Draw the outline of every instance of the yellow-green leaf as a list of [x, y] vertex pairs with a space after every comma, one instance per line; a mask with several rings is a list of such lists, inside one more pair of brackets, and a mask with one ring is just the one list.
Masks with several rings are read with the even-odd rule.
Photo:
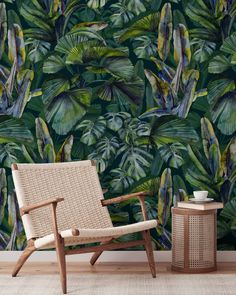
[[191, 59], [191, 52], [189, 38], [189, 34], [187, 29], [183, 24], [179, 24], [175, 30], [174, 31], [173, 37], [174, 43], [174, 58], [176, 62], [177, 63], [181, 62], [182, 66], [182, 67], [186, 67], [189, 63]]
[[55, 156], [54, 145], [47, 126], [45, 122], [40, 118], [36, 118], [35, 122], [36, 126], [36, 134], [38, 149], [40, 155], [42, 159], [46, 162], [52, 163], [55, 162]]
[[71, 136], [67, 137], [63, 144], [62, 145], [56, 156], [56, 162], [70, 162], [72, 160], [71, 157], [71, 153], [73, 142], [73, 140], [74, 138], [72, 134]]
[[172, 24], [172, 16], [171, 5], [170, 3], [166, 3], [163, 7], [161, 11], [159, 26], [158, 31], [158, 51], [160, 58], [164, 61], [167, 57], [169, 53], [170, 49], [170, 43], [172, 36], [173, 25]]
[[24, 40], [23, 36], [23, 32], [21, 28], [18, 24], [13, 24], [11, 29], [8, 32], [8, 56], [9, 60], [13, 63], [16, 58], [17, 65], [17, 69], [21, 68], [25, 61], [25, 57], [26, 57]]
[[4, 3], [0, 3], [0, 60], [1, 58], [5, 48], [5, 42], [7, 34], [7, 21], [6, 8]]

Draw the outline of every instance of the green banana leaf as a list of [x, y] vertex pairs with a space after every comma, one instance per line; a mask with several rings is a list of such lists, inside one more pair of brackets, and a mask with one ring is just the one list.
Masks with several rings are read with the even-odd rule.
[[223, 43], [220, 48], [220, 50], [226, 53], [231, 54], [235, 54], [236, 42], [236, 32], [234, 32], [234, 33], [230, 35], [230, 36], [225, 39], [224, 39]]
[[232, 79], [228, 79], [224, 78], [223, 79], [219, 79], [209, 82], [207, 89], [208, 91], [208, 100], [211, 105], [214, 106], [221, 97], [228, 92], [233, 91], [235, 88], [235, 83]]
[[36, 134], [38, 149], [40, 156], [43, 161], [47, 163], [54, 163], [55, 161], [55, 154], [53, 141], [49, 133], [48, 128], [46, 124], [43, 120], [42, 118], [36, 118], [35, 122]]
[[6, 82], [4, 86], [5, 86], [5, 88], [7, 95], [8, 99], [8, 103], [11, 104], [12, 102], [12, 96], [14, 88], [15, 83], [16, 73], [17, 67], [16, 60], [15, 60], [11, 68], [11, 70]]
[[211, 11], [206, 7], [205, 8], [195, 5], [194, 5], [190, 2], [187, 6], [185, 10], [185, 12], [189, 17], [192, 20], [196, 23], [201, 27], [205, 28], [210, 32], [217, 34], [218, 29], [218, 25]]
[[236, 91], [234, 90], [235, 91], [227, 92], [212, 108], [212, 118], [213, 122], [214, 122], [218, 121], [217, 126], [223, 134], [229, 135], [233, 134], [236, 130], [236, 122], [235, 118], [236, 106]]
[[64, 135], [68, 133], [75, 125], [86, 113], [87, 110], [90, 105], [91, 99], [91, 92], [89, 88], [79, 89], [71, 89], [60, 93], [59, 95], [55, 96], [53, 100], [46, 104], [46, 108], [45, 113], [47, 121], [52, 123], [52, 127], [56, 132], [56, 133], [60, 135]]
[[155, 12], [147, 15], [135, 22], [129, 27], [123, 31], [122, 32], [118, 37], [119, 42], [121, 43], [127, 40], [127, 39], [134, 38], [145, 35], [149, 33], [156, 33], [157, 31], [160, 17], [160, 13], [159, 12]]
[[[36, 26], [38, 30], [38, 28], [45, 32], [49, 35], [53, 34], [54, 26], [53, 21], [50, 17], [48, 11], [44, 10], [40, 3], [37, 1], [25, 1], [23, 2], [20, 8], [20, 13], [28, 23], [34, 27]], [[37, 38], [37, 34], [33, 37]]]
[[236, 200], [235, 198], [233, 199], [226, 204], [220, 213], [220, 216], [227, 220], [229, 220], [234, 221], [232, 220], [236, 219]]
[[75, 25], [70, 31], [70, 33], [79, 32], [80, 32], [81, 28], [88, 27], [86, 28], [90, 28], [95, 31], [99, 31], [102, 30], [108, 26], [109, 25], [105, 22], [101, 21], [94, 21], [90, 22], [83, 22]]
[[14, 142], [19, 143], [28, 144], [33, 142], [33, 137], [30, 131], [20, 120], [12, 118], [8, 116], [0, 116], [0, 144], [3, 143]]
[[189, 112], [191, 106], [195, 98], [195, 92], [197, 84], [199, 77], [199, 71], [195, 70], [189, 70], [186, 72], [184, 72], [183, 78], [184, 76], [184, 81], [185, 87], [184, 96], [182, 100], [177, 108], [178, 116], [184, 118], [186, 118]]
[[149, 192], [151, 196], [152, 195], [157, 195], [159, 190], [160, 184], [160, 179], [158, 176], [157, 178], [153, 178], [139, 182], [138, 183], [132, 190], [132, 192], [138, 192], [142, 191]]
[[65, 67], [65, 63], [63, 59], [58, 55], [51, 55], [53, 56], [49, 56], [45, 61], [43, 65], [43, 72], [48, 74], [52, 74], [56, 73], [61, 70]]
[[10, 114], [14, 115], [12, 116], [18, 118], [20, 118], [22, 116], [27, 103], [29, 101], [30, 97], [30, 90], [32, 81], [34, 77], [34, 72], [31, 70], [22, 70], [17, 73], [17, 78], [18, 90], [19, 92], [17, 100], [14, 103], [11, 109]]
[[229, 233], [230, 235], [231, 229], [230, 223], [225, 221], [226, 220], [217, 220], [217, 239], [220, 239], [226, 237]]
[[4, 52], [5, 46], [5, 42], [7, 35], [7, 22], [6, 7], [4, 3], [0, 3], [0, 59], [1, 59]]
[[171, 4], [169, 3], [165, 3], [161, 11], [160, 18], [160, 20], [158, 30], [158, 51], [160, 58], [164, 61], [165, 61], [169, 53], [170, 49], [170, 43], [172, 36], [172, 26], [173, 28], [172, 21], [172, 17]]
[[20, 69], [23, 65], [25, 62], [26, 55], [25, 48], [23, 33], [22, 29], [21, 28], [18, 24], [13, 24], [12, 28], [8, 31], [8, 56], [9, 60], [13, 63], [16, 59], [17, 69]]
[[208, 173], [206, 169], [201, 162], [197, 157], [194, 152], [191, 146], [189, 145], [187, 146], [188, 154], [192, 162], [199, 171], [201, 175], [206, 176], [204, 177], [208, 177]]
[[166, 108], [166, 104], [167, 98], [170, 92], [170, 88], [169, 84], [158, 77], [152, 72], [149, 70], [145, 70], [145, 75], [149, 82], [152, 88], [153, 99], [157, 102], [158, 105], [164, 109]]
[[188, 169], [186, 172], [185, 177], [188, 183], [189, 182], [193, 188], [200, 190], [207, 190], [212, 198], [215, 198], [218, 202], [219, 198], [219, 191], [216, 190], [212, 185], [212, 180], [209, 176], [199, 175], [200, 174], [192, 171], [193, 170]]
[[170, 216], [170, 209], [172, 202], [172, 182], [171, 169], [167, 168], [166, 168], [161, 175], [160, 184], [158, 195], [158, 220], [159, 224], [163, 227], [165, 227]]
[[73, 144], [74, 137], [72, 136], [74, 135], [70, 135], [70, 136], [66, 138], [64, 142], [56, 155], [56, 162], [71, 162], [72, 160], [71, 156], [71, 152]]
[[42, 86], [42, 99], [44, 104], [48, 104], [52, 103], [54, 98], [65, 91], [69, 90], [70, 86], [70, 82], [67, 79], [63, 78], [56, 78], [54, 79], [50, 79], [44, 82]]
[[221, 165], [222, 169], [229, 179], [232, 177], [230, 176], [234, 176], [234, 172], [236, 167], [236, 137], [233, 137], [230, 141], [225, 149], [222, 154], [221, 161]]
[[218, 74], [223, 72], [229, 69], [231, 66], [230, 60], [225, 56], [223, 55], [218, 55], [214, 57], [213, 58], [210, 62], [208, 68], [209, 73]]
[[185, 120], [176, 118], [177, 117], [169, 116], [164, 116], [162, 117], [157, 119], [155, 123], [153, 124], [151, 133], [151, 137], [153, 141], [157, 146], [161, 146], [166, 144], [178, 142], [183, 143], [194, 143], [198, 142], [199, 139], [197, 134], [193, 127], [189, 126], [189, 125]]
[[59, 39], [55, 48], [55, 51], [60, 53], [67, 54], [68, 54], [75, 48], [80, 44], [81, 44], [81, 48], [86, 47], [86, 43], [87, 45], [87, 49], [89, 44], [90, 48], [91, 46], [106, 45], [105, 41], [99, 34], [92, 30], [87, 28], [80, 28], [80, 31], [76, 33], [69, 33]]
[[86, 42], [82, 42], [77, 45], [77, 46], [72, 48], [67, 57], [66, 62], [68, 64], [87, 63], [98, 60], [98, 61], [104, 58], [127, 57], [127, 51], [116, 48], [112, 48], [103, 46], [94, 46], [94, 42], [90, 43]]
[[21, 147], [17, 144], [12, 142], [4, 144], [2, 144], [0, 146], [0, 161], [4, 167], [12, 168], [11, 167], [11, 165], [14, 163], [22, 161], [22, 156], [21, 158], [22, 151]]
[[7, 185], [6, 172], [4, 168], [0, 168], [0, 225], [2, 224], [3, 220], [5, 217], [5, 208], [7, 201]]
[[130, 80], [132, 81], [124, 81], [115, 79], [112, 79], [106, 82], [103, 86], [98, 89], [98, 95], [102, 100], [109, 101], [115, 101], [119, 102], [121, 106], [124, 105], [130, 108], [130, 104], [135, 105], [133, 106], [139, 105], [141, 104], [144, 93], [144, 84], [142, 79], [136, 76], [135, 76]]
[[217, 147], [218, 158], [220, 159], [221, 157], [219, 145], [219, 143], [214, 131], [213, 127], [211, 123], [207, 118], [203, 117], [202, 119], [201, 117], [201, 130], [202, 142], [204, 150], [205, 155], [208, 160], [209, 158], [209, 150], [212, 144], [215, 144], [216, 149]]

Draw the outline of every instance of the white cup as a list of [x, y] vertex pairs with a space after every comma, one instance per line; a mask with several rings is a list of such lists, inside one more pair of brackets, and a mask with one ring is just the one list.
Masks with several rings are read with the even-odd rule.
[[208, 191], [194, 191], [193, 194], [195, 199], [201, 201], [206, 199], [208, 195]]

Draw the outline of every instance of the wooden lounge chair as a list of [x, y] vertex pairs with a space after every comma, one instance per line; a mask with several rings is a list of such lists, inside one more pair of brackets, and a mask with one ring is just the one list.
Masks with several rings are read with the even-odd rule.
[[[149, 194], [145, 192], [135, 193], [118, 197], [112, 199], [104, 200], [103, 193], [96, 170], [95, 163], [89, 160], [84, 161], [49, 164], [13, 164], [12, 167], [13, 178], [22, 219], [28, 243], [22, 255], [19, 259], [13, 271], [12, 276], [16, 276], [27, 259], [35, 250], [44, 249], [56, 248], [62, 288], [64, 294], [67, 294], [66, 273], [66, 266], [65, 255], [94, 252], [90, 262], [93, 265], [97, 260], [104, 250], [110, 250], [136, 246], [139, 245], [144, 245], [145, 247], [151, 271], [153, 277], [156, 276], [154, 259], [149, 230], [157, 226], [157, 220], [147, 220], [147, 215], [145, 210], [144, 197]], [[107, 207], [107, 205], [120, 202], [132, 198], [138, 198], [140, 202], [144, 221], [124, 226], [114, 227], [111, 220]], [[118, 243], [113, 243], [114, 240], [120, 236], [141, 231], [142, 235], [141, 240]], [[65, 246], [86, 244], [100, 241], [100, 245], [68, 250]]]

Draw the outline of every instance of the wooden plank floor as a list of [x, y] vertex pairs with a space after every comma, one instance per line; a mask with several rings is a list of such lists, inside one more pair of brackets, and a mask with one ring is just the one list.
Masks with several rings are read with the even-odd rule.
[[[92, 266], [88, 263], [76, 262], [67, 262], [67, 272], [70, 273], [97, 273], [97, 272], [106, 274], [109, 273], [117, 274], [126, 273], [134, 274], [135, 273], [139, 274], [144, 273], [149, 273], [150, 271], [147, 263], [112, 263], [98, 262], [96, 265]], [[31, 262], [27, 262], [23, 267], [20, 273], [21, 275], [28, 274], [52, 274], [58, 271], [56, 263], [47, 263]], [[218, 263], [218, 270], [215, 272], [210, 273], [212, 274], [236, 274], [236, 263]], [[171, 274], [179, 274], [176, 272], [171, 271], [171, 267], [170, 263], [156, 263], [157, 273], [164, 274], [162, 273]], [[10, 275], [14, 265], [14, 263], [0, 262], [0, 274], [8, 274]]]

